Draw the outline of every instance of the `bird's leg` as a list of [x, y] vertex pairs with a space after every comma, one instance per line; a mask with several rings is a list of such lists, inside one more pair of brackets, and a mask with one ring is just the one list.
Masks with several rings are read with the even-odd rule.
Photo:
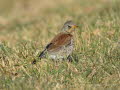
[[67, 58], [69, 62], [70, 62], [74, 61], [72, 60], [72, 56], [70, 54]]

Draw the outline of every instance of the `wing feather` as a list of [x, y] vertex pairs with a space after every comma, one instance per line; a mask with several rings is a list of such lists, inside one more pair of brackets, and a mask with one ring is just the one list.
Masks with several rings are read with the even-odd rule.
[[65, 33], [58, 33], [60, 34], [56, 35], [50, 43], [50, 45], [48, 44], [49, 45], [46, 49], [48, 50], [46, 51], [53, 51], [58, 49], [69, 44], [70, 43], [73, 36], [71, 34]]

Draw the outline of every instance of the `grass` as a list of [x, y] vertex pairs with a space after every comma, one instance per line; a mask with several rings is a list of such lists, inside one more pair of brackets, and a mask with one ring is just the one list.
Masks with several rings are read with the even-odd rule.
[[[120, 5], [119, 7], [120, 2], [116, 0], [105, 1], [103, 0], [70, 0], [62, 1], [64, 0], [58, 1], [51, 1], [50, 3], [46, 0], [38, 5], [39, 0], [36, 0], [36, 3], [32, 0], [28, 3], [23, 1], [20, 2], [14, 1], [15, 5], [13, 6], [18, 8], [12, 8], [8, 11], [5, 7], [0, 10], [3, 13], [0, 17], [0, 89], [21, 90], [21, 89], [26, 90], [30, 90], [37, 89], [35, 90], [43, 89], [47, 90], [48, 89], [78, 89], [83, 90], [81, 89], [86, 89], [90, 90], [95, 89], [104, 90], [102, 89], [109, 90], [118, 90], [120, 85], [120, 45], [119, 41], [120, 37], [120, 11], [119, 13]], [[39, 60], [38, 58], [36, 66], [31, 64], [31, 63], [37, 56], [39, 52], [43, 50], [44, 46], [53, 38], [55, 34], [57, 34], [59, 30], [65, 21], [70, 19], [74, 20], [78, 24], [80, 28], [76, 31], [75, 36], [75, 49], [72, 55], [74, 62], [70, 63], [66, 61], [62, 62], [54, 62], [50, 60], [45, 59]], [[27, 8], [23, 7], [21, 3], [24, 3], [28, 5]], [[31, 14], [31, 7], [35, 12]]]

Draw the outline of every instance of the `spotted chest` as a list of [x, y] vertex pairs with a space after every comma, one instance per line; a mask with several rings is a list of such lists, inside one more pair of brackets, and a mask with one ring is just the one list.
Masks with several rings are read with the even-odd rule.
[[58, 48], [60, 49], [54, 52], [48, 52], [48, 57], [55, 60], [56, 59], [62, 59], [66, 58], [73, 52], [74, 46], [74, 41], [75, 40], [71, 39], [70, 43], [67, 45], [60, 48]]

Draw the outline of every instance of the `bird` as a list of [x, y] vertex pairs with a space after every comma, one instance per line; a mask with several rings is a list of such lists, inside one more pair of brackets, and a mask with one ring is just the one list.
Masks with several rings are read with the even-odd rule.
[[[68, 59], [70, 61], [72, 60], [71, 55], [74, 49], [74, 33], [77, 27], [79, 27], [71, 20], [67, 20], [69, 21], [66, 21], [60, 31], [50, 42], [51, 43], [48, 43], [44, 49], [39, 55], [39, 57], [40, 59], [48, 57], [49, 58], [53, 60], [61, 60]], [[36, 60], [34, 60], [33, 63], [34, 65], [36, 62]]]

